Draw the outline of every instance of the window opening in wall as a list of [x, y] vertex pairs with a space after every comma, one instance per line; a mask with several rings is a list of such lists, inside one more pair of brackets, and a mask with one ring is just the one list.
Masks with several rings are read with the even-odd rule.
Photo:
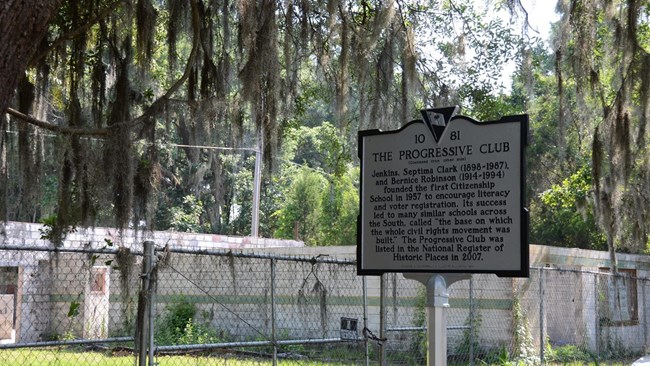
[[15, 341], [15, 332], [17, 321], [17, 304], [19, 268], [15, 266], [0, 266], [0, 340], [6, 341], [9, 340]]
[[106, 294], [106, 268], [93, 268], [91, 290], [92, 294]]

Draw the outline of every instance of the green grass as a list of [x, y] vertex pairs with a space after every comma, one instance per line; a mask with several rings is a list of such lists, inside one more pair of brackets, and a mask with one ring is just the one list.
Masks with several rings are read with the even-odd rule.
[[62, 366], [97, 365], [108, 366], [133, 366], [135, 362], [135, 358], [131, 356], [118, 356], [116, 357], [101, 353], [95, 352], [75, 352], [63, 350], [51, 349], [21, 349], [19, 350], [4, 350], [0, 351], [0, 364], [4, 366], [17, 366], [21, 365], [26, 366], [51, 365]]
[[[0, 350], [0, 366], [80, 366], [92, 365], [103, 366], [136, 366], [136, 359], [134, 355], [130, 354], [113, 355], [109, 353], [97, 352], [84, 352], [72, 350], [51, 348], [47, 349]], [[208, 356], [204, 355], [188, 355], [160, 356], [155, 359], [158, 366], [221, 366], [225, 365], [248, 366], [269, 365], [273, 362], [268, 358], [245, 358], [232, 355], [217, 354]], [[635, 359], [628, 360], [602, 360], [598, 363], [582, 361], [560, 362], [550, 362], [546, 365], [559, 366], [569, 366], [630, 365]], [[355, 362], [349, 362], [343, 363], [331, 361], [285, 360], [279, 360], [277, 365], [288, 366], [347, 365], [355, 364]], [[359, 359], [357, 364], [363, 364], [363, 360]], [[376, 364], [375, 360], [371, 360], [371, 364]], [[494, 364], [494, 366], [503, 366], [503, 364]], [[451, 365], [455, 365], [452, 361]]]
[[[115, 355], [99, 352], [81, 352], [57, 349], [21, 349], [19, 350], [0, 350], [0, 365], [5, 366], [84, 366], [88, 365], [109, 366], [136, 366], [136, 359], [134, 355]], [[192, 366], [196, 365], [207, 366], [220, 366], [227, 365], [246, 366], [267, 365], [272, 364], [272, 360], [265, 358], [256, 359], [252, 358], [245, 359], [240, 357], [223, 355], [209, 356], [200, 356], [178, 355], [176, 356], [160, 356], [155, 359], [158, 366]], [[297, 361], [287, 360], [279, 360], [277, 365], [290, 366], [342, 365], [344, 363], [332, 362], [321, 362], [301, 360]]]

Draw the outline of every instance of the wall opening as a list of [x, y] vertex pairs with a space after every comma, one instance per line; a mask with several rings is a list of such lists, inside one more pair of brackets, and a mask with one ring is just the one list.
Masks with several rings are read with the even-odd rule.
[[18, 267], [12, 266], [0, 266], [0, 343], [11, 343], [15, 342], [16, 327], [17, 321], [17, 311], [18, 279], [19, 274]]

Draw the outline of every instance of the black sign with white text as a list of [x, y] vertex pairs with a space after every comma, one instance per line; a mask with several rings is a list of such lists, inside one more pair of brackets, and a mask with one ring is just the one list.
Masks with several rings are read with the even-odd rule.
[[500, 121], [478, 122], [464, 116], [456, 116], [433, 127], [425, 114], [425, 121], [414, 121], [395, 131], [368, 130], [359, 132], [359, 156], [361, 160], [361, 181], [360, 214], [358, 226], [358, 272], [362, 275], [380, 274], [385, 272], [494, 273], [501, 276], [524, 277], [528, 276], [528, 215], [524, 205], [524, 148], [527, 143], [528, 129], [528, 115], [502, 117]]

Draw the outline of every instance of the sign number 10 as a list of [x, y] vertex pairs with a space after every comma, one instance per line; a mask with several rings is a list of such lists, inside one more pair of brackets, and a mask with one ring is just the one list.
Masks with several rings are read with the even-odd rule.
[[[460, 140], [461, 135], [461, 131], [451, 131], [450, 134], [450, 140]], [[425, 142], [425, 135], [423, 134], [416, 134], [415, 137], [415, 142], [416, 144], [420, 144]]]

